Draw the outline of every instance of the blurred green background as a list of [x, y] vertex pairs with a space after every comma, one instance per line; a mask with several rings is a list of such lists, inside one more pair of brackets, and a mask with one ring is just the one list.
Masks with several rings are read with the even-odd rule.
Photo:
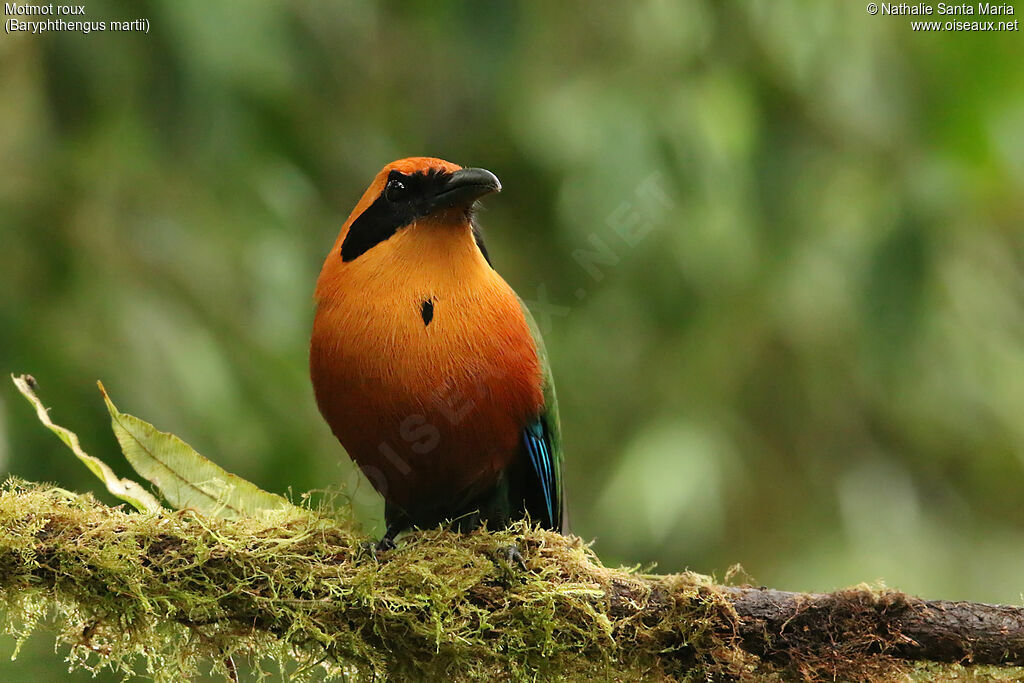
[[[740, 562], [753, 582], [789, 590], [827, 590], [874, 579], [927, 597], [1020, 603], [1024, 584], [1024, 94], [1022, 33], [911, 32], [909, 17], [868, 16], [863, 3], [644, 1], [613, 6], [582, 2], [87, 2], [87, 20], [149, 18], [151, 33], [0, 35], [0, 358], [4, 372], [33, 372], [56, 421], [78, 431], [86, 448], [125, 471], [94, 381], [101, 377], [121, 407], [179, 435], [230, 470], [278, 492], [343, 487], [374, 530], [381, 507], [316, 412], [306, 368], [314, 281], [341, 224], [377, 169], [395, 158], [424, 154], [492, 169], [506, 187], [480, 213], [495, 266], [537, 311], [553, 359], [568, 457], [567, 484], [572, 526], [607, 561], [718, 574]], [[0, 470], [76, 490], [100, 490], [8, 384], [0, 393]], [[48, 635], [36, 635], [23, 657], [0, 672], [63, 672]]]

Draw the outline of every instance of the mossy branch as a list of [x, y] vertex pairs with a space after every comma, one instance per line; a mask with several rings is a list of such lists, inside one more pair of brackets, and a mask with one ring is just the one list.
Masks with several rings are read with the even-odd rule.
[[[828, 595], [807, 595], [715, 585], [709, 578], [691, 573], [657, 576], [605, 568], [580, 540], [521, 526], [508, 531], [460, 535], [436, 529], [411, 535], [394, 550], [374, 558], [350, 520], [315, 518], [210, 520], [191, 511], [132, 513], [57, 489], [10, 481], [0, 491], [0, 597], [5, 601], [9, 628], [25, 636], [48, 613], [53, 613], [73, 663], [88, 667], [109, 666], [128, 672], [141, 664], [157, 678], [179, 679], [209, 665], [229, 677], [235, 674], [234, 658], [242, 657], [258, 666], [268, 658], [279, 661], [286, 676], [334, 674], [348, 678], [526, 679], [595, 676], [611, 679], [790, 677], [840, 679], [934, 674], [906, 664], [905, 659], [1020, 664], [1024, 658], [1024, 611], [1016, 608], [922, 601], [898, 593], [861, 588]], [[498, 550], [515, 541], [524, 552], [528, 570], [503, 565]]]

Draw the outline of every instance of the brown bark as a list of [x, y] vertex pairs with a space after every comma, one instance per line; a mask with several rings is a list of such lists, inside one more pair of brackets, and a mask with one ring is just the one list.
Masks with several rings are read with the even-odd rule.
[[983, 664], [1024, 664], [1024, 610], [1018, 607], [939, 600], [922, 600], [897, 592], [877, 594], [870, 591], [848, 590], [830, 594], [798, 593], [756, 588], [725, 588], [738, 616], [738, 631], [745, 650], [772, 659], [784, 658], [794, 649], [857, 650], [867, 653], [883, 653], [900, 659]]

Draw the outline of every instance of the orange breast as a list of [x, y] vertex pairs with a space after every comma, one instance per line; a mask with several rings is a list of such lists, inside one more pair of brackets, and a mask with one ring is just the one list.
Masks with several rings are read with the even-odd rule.
[[[498, 473], [517, 456], [522, 428], [542, 407], [541, 374], [536, 349], [515, 294], [482, 257], [469, 234], [451, 234], [469, 226], [435, 224], [409, 227], [347, 264], [334, 252], [325, 264], [317, 289], [318, 305], [311, 346], [311, 372], [319, 408], [341, 443], [384, 497], [402, 507], [413, 508], [484, 490], [495, 483]], [[422, 315], [424, 302], [430, 301], [434, 311], [428, 325]]]

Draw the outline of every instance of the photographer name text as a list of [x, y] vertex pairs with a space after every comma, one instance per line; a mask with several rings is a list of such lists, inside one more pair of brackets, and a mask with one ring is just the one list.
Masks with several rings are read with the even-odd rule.
[[976, 5], [970, 4], [949, 4], [940, 2], [934, 7], [925, 3], [878, 3], [879, 14], [884, 15], [917, 16], [944, 15], [969, 16], [1005, 16], [1014, 15], [1014, 6], [1010, 4], [998, 4], [980, 3]]

